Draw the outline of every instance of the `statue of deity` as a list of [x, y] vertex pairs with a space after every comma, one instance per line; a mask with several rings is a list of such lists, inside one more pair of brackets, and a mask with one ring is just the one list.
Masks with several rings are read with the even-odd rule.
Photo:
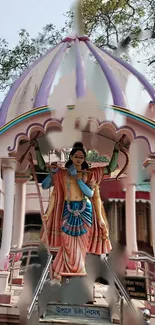
[[[63, 168], [56, 167], [54, 168], [47, 167], [42, 156], [37, 142], [34, 143], [38, 164], [43, 170], [50, 172], [43, 184], [43, 188], [48, 188], [53, 184], [53, 189], [48, 206], [46, 213], [42, 217], [46, 222], [48, 237], [50, 248], [58, 248], [58, 252], [53, 263], [53, 271], [54, 277], [58, 277], [64, 274], [77, 275], [86, 275], [85, 262], [86, 254], [89, 253], [100, 255], [109, 253], [111, 246], [107, 219], [100, 195], [99, 186], [105, 175], [109, 176], [117, 167], [119, 150], [123, 147], [123, 143], [120, 141], [115, 145], [113, 154], [109, 166], [90, 168], [86, 161], [86, 152], [81, 142], [75, 143], [70, 153], [69, 159]], [[45, 243], [45, 234], [42, 227], [41, 234], [41, 240]]]

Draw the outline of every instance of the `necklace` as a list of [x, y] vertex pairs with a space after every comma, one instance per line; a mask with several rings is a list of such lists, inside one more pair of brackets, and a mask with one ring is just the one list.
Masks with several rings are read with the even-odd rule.
[[[86, 199], [85, 197], [82, 201], [82, 206], [80, 210], [75, 210], [71, 209], [70, 204], [70, 176], [68, 172], [67, 175], [67, 208], [70, 213], [76, 217], [78, 216], [85, 210], [86, 206]], [[83, 181], [84, 172], [82, 175], [82, 179]]]

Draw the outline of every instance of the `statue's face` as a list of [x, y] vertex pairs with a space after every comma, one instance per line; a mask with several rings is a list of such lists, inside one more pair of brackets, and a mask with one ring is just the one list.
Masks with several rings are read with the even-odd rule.
[[81, 166], [82, 164], [85, 160], [85, 158], [83, 152], [81, 152], [80, 150], [78, 151], [73, 155], [70, 157], [72, 161], [75, 166]]

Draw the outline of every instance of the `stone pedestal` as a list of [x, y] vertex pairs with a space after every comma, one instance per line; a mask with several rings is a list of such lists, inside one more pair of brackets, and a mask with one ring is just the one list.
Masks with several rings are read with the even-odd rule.
[[[110, 316], [108, 307], [99, 305], [94, 305], [86, 304], [88, 305], [67, 304], [49, 303], [46, 310], [46, 314], [47, 316], [53, 318], [58, 316], [62, 318], [61, 319], [65, 318], [67, 320], [68, 317], [72, 317], [72, 324], [77, 324], [76, 319], [80, 317], [81, 321], [81, 324], [89, 324], [89, 322], [93, 319], [94, 319], [94, 323], [103, 322], [109, 321]], [[68, 324], [71, 321], [67, 321]], [[87, 322], [85, 321], [87, 318]]]
[[5, 293], [7, 289], [9, 276], [9, 272], [4, 271], [0, 271], [0, 294], [1, 294]]
[[[94, 285], [87, 276], [72, 276], [66, 275], [62, 277], [62, 281], [61, 298], [61, 303], [78, 304], [83, 304], [91, 301], [92, 302], [94, 298]], [[79, 290], [80, 287], [80, 292]]]

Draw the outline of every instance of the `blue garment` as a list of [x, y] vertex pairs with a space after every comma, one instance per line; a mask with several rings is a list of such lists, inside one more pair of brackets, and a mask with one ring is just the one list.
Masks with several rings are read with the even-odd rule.
[[[89, 227], [93, 226], [92, 225], [92, 205], [90, 201], [88, 199], [86, 202], [86, 206], [84, 211], [79, 214], [81, 215], [76, 216], [72, 213], [68, 211], [67, 202], [66, 200], [65, 203], [62, 218], [63, 218], [63, 222], [62, 231], [69, 235], [74, 236], [80, 236], [86, 233], [87, 231], [86, 227], [84, 226], [86, 225]], [[70, 204], [70, 208], [74, 211], [81, 210], [83, 206], [83, 201], [72, 201], [68, 204]]]

